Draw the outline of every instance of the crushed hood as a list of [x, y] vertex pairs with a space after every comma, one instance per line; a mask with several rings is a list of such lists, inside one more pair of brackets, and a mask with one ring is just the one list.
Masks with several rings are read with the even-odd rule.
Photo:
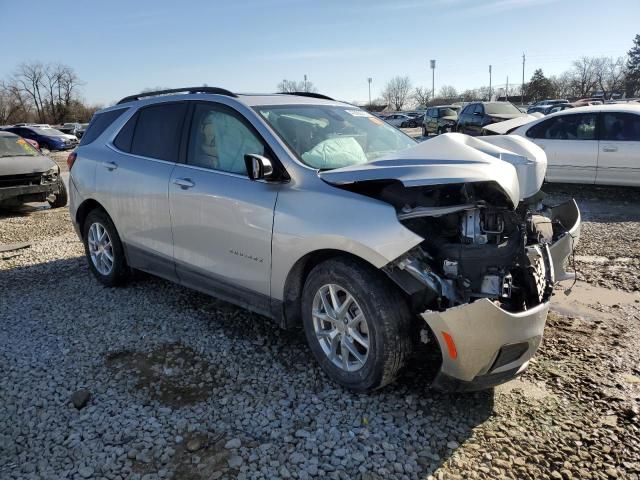
[[49, 158], [45, 156], [14, 156], [12, 157], [0, 157], [0, 176], [11, 175], [17, 175], [44, 172], [46, 172], [57, 165]]
[[[361, 182], [387, 180], [397, 180], [407, 187], [484, 182], [495, 182], [516, 206], [522, 198], [526, 198], [537, 192], [542, 182], [535, 178], [533, 182], [526, 178], [520, 181], [520, 176], [527, 177], [527, 172], [536, 166], [537, 160], [544, 160], [544, 167], [546, 171], [546, 157], [541, 149], [525, 139], [510, 140], [510, 136], [504, 137], [501, 144], [497, 145], [459, 133], [448, 133], [371, 162], [319, 172], [318, 175], [326, 182], [336, 185], [345, 185]], [[537, 185], [535, 193], [529, 192]], [[521, 183], [525, 188], [521, 193]]]
[[502, 122], [498, 122], [484, 126], [483, 128], [488, 131], [498, 134], [504, 134], [510, 130], [526, 124], [538, 119], [544, 115], [539, 112], [536, 112], [522, 116], [521, 116], [508, 120]]

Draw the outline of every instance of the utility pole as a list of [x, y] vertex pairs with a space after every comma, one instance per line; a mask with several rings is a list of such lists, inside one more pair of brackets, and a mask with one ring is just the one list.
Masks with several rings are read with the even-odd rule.
[[525, 54], [523, 51], [522, 58], [522, 75], [521, 94], [521, 105], [523, 105], [524, 104], [523, 99], [524, 95], [524, 91], [525, 71]]
[[304, 74], [304, 92], [307, 92], [307, 76], [308, 75]]
[[507, 76], [506, 80], [505, 97], [505, 101], [508, 101], [508, 95], [509, 81], [509, 77]]
[[433, 59], [431, 60], [430, 61], [430, 67], [432, 70], [432, 100], [435, 99], [435, 73], [436, 61], [437, 60]]
[[487, 100], [491, 101], [492, 95], [492, 65], [489, 65], [489, 99]]
[[371, 89], [372, 77], [368, 77], [367, 79], [368, 81], [369, 99], [369, 108], [371, 108]]

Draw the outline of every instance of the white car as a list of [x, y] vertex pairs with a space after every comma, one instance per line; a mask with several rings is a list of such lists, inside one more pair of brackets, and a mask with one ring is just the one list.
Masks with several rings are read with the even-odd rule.
[[398, 128], [414, 119], [414, 118], [408, 115], [404, 114], [392, 114], [385, 117], [384, 120], [391, 125]]
[[544, 117], [506, 132], [522, 136], [539, 145], [546, 153], [548, 164], [546, 181], [553, 182], [580, 183], [631, 186], [640, 186], [640, 105], [626, 104], [610, 104], [581, 107], [563, 111]]

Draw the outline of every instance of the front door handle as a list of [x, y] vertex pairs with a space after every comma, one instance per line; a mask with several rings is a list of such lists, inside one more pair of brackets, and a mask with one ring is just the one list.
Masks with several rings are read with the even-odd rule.
[[178, 186], [179, 186], [184, 190], [191, 188], [195, 186], [195, 184], [191, 179], [187, 178], [176, 178], [178, 179], [174, 179], [173, 183]]
[[607, 146], [603, 146], [603, 152], [615, 152], [619, 149], [615, 146], [611, 146], [609, 145]]
[[102, 164], [102, 166], [110, 171], [112, 171], [118, 168], [118, 165], [114, 162], [103, 161]]

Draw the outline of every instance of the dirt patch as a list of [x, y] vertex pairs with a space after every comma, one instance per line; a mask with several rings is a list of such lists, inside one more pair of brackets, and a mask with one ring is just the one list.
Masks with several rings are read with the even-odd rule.
[[160, 346], [148, 353], [125, 350], [109, 353], [105, 359], [108, 366], [117, 370], [123, 370], [136, 376], [137, 381], [135, 387], [161, 403], [173, 407], [179, 407], [193, 404], [206, 400], [211, 395], [218, 385], [224, 384], [226, 376], [207, 360], [192, 349], [179, 343], [175, 343]]

